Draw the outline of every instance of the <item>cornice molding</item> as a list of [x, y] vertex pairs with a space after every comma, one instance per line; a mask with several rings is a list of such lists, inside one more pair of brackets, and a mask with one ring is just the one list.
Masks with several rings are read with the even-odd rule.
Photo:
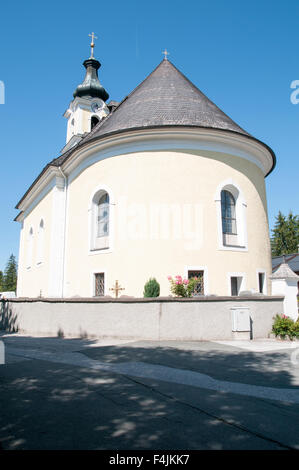
[[[71, 175], [71, 180], [85, 168], [99, 160], [123, 154], [146, 151], [163, 150], [206, 150], [229, 154], [239, 157], [252, 162], [262, 171], [265, 177], [271, 171], [273, 164], [272, 156], [269, 150], [261, 143], [240, 134], [226, 132], [214, 129], [196, 128], [159, 128], [153, 129], [132, 130], [108, 136], [104, 138], [93, 140], [79, 146], [64, 163], [61, 167], [67, 176]], [[61, 184], [61, 174], [57, 166], [49, 165], [18, 205], [17, 209], [28, 212], [28, 208], [55, 177], [52, 187]], [[18, 221], [23, 218], [20, 213], [17, 217]]]
[[37, 204], [38, 200], [42, 199], [52, 188], [56, 186], [60, 188], [64, 187], [64, 181], [62, 177], [58, 167], [49, 166], [37, 181], [31, 189], [23, 200], [19, 203], [17, 207], [22, 213], [17, 216], [16, 220], [23, 220], [27, 213], [31, 211], [33, 207]]
[[184, 128], [186, 129], [162, 129], [129, 131], [125, 133], [113, 135], [99, 140], [90, 141], [88, 145], [83, 145], [79, 147], [63, 165], [64, 171], [69, 175], [86, 159], [93, 155], [101, 153], [101, 158], [106, 158], [122, 154], [135, 152], [155, 150], [207, 150], [231, 154], [250, 161], [257, 165], [262, 171], [265, 177], [272, 167], [273, 162], [271, 153], [262, 145], [241, 135], [232, 133], [225, 134], [221, 131], [216, 130], [204, 129]]

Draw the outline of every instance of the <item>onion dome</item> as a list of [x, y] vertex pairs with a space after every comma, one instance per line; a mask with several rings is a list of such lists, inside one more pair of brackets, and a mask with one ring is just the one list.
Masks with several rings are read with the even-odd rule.
[[83, 82], [78, 86], [73, 94], [74, 98], [79, 97], [90, 97], [95, 98], [95, 97], [99, 98], [105, 102], [109, 97], [109, 95], [101, 84], [98, 77], [98, 70], [101, 66], [100, 62], [92, 57], [91, 57], [83, 62], [83, 64], [86, 69], [86, 74]]

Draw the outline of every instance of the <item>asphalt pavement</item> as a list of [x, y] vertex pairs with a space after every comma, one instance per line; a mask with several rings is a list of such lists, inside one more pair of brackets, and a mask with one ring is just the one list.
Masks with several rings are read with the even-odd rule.
[[2, 450], [114, 450], [188, 449], [193, 450], [275, 450], [299, 449], [299, 362], [298, 343], [284, 342], [275, 340], [222, 342], [128, 341], [31, 337], [18, 334], [1, 334], [0, 339], [5, 345], [5, 364], [0, 365], [0, 444]]

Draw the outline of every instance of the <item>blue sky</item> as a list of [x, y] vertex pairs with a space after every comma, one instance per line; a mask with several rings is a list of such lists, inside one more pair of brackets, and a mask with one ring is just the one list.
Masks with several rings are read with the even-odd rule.
[[277, 168], [266, 178], [270, 229], [279, 210], [286, 214], [291, 210], [298, 215], [299, 143], [299, 106], [291, 103], [291, 82], [299, 79], [299, 2], [294, 0], [283, 1], [253, 0], [249, 2], [230, 0], [190, 0], [112, 1], [80, 2], [76, 0], [42, 2], [34, 1], [16, 1], [1, 5], [0, 54], [0, 79], [5, 85], [5, 104], [0, 104], [0, 147], [1, 169], [0, 200], [1, 227], [0, 238], [0, 270], [4, 268], [11, 252], [18, 256], [19, 238], [19, 223], [12, 221], [17, 214], [16, 204], [45, 165], [53, 158], [58, 156], [65, 142], [66, 122], [62, 115], [67, 108], [74, 90], [84, 77], [83, 61], [90, 54], [88, 33], [94, 31], [99, 38], [96, 42], [95, 55], [101, 62], [100, 79], [112, 99], [119, 101], [144, 79], [163, 58], [161, 51], [166, 47], [170, 53], [169, 59], [200, 89], [239, 125], [272, 148], [277, 156]]

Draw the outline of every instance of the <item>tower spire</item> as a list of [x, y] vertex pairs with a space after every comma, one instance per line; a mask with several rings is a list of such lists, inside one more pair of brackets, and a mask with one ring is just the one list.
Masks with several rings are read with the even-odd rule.
[[91, 56], [82, 63], [86, 69], [84, 81], [78, 85], [73, 94], [74, 98], [65, 112], [64, 117], [68, 120], [66, 144], [62, 151], [66, 151], [81, 140], [83, 134], [91, 131], [96, 124], [106, 117], [109, 113], [109, 109], [105, 103], [108, 99], [109, 95], [100, 82], [98, 76], [98, 70], [101, 65], [99, 61], [94, 58], [94, 42], [97, 38], [94, 32], [88, 35], [91, 37]]
[[78, 86], [73, 94], [74, 98], [79, 97], [97, 97], [105, 101], [109, 98], [109, 95], [101, 84], [98, 77], [98, 70], [101, 65], [99, 61], [94, 58], [94, 47], [95, 45], [94, 40], [97, 39], [94, 32], [88, 35], [91, 37], [91, 45], [90, 43], [91, 51], [91, 55], [89, 59], [85, 60], [83, 64], [86, 69], [86, 74], [83, 83]]

